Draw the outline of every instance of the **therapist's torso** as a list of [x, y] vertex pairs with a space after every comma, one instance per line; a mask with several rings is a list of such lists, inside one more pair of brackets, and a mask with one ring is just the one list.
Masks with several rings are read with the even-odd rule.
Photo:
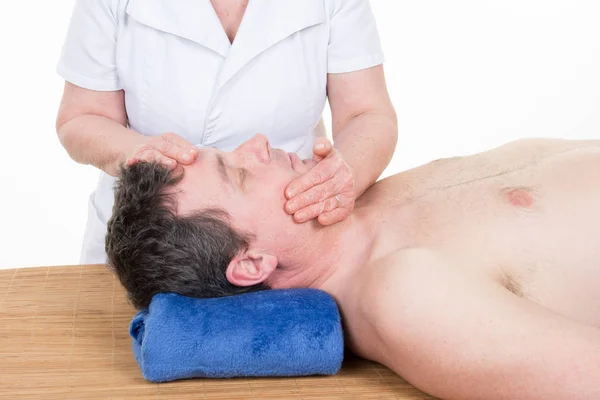
[[[296, 152], [302, 157], [310, 157], [315, 136], [324, 134], [321, 117], [326, 100], [327, 74], [365, 68], [382, 63], [383, 58], [375, 25], [368, 0], [250, 0], [232, 45], [209, 0], [77, 0], [57, 70], [62, 77], [76, 85], [94, 90], [124, 90], [129, 127], [140, 134], [153, 136], [172, 131], [198, 146], [213, 146], [225, 151], [231, 150], [257, 133], [265, 133], [273, 146]], [[90, 200], [96, 225], [105, 225], [112, 211], [114, 178], [102, 172], [97, 188]]]
[[142, 0], [130, 0], [122, 9], [116, 56], [120, 83], [125, 92], [126, 107], [131, 129], [146, 135], [158, 135], [168, 132], [175, 132], [195, 144], [230, 150], [257, 133], [264, 133], [274, 146], [296, 151], [303, 150], [321, 117], [326, 98], [327, 52], [328, 37], [323, 0], [283, 1], [250, 1], [233, 44], [229, 40], [210, 2]]

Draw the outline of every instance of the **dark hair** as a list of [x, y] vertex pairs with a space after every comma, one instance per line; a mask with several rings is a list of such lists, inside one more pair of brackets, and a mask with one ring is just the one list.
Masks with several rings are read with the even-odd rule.
[[183, 177], [183, 167], [180, 175], [159, 163], [142, 161], [130, 166], [122, 165], [119, 169], [118, 178], [114, 186], [115, 200], [105, 239], [105, 248], [108, 258], [108, 267], [115, 272], [128, 294], [130, 302], [138, 309], [148, 306], [154, 294], [169, 292], [192, 297], [220, 297], [267, 289], [265, 284], [243, 287], [234, 286], [226, 278], [225, 271], [232, 258], [240, 252], [248, 249], [252, 235], [236, 232], [231, 226], [228, 213], [220, 209], [208, 209], [195, 211], [187, 215], [176, 215], [177, 204], [175, 186]]

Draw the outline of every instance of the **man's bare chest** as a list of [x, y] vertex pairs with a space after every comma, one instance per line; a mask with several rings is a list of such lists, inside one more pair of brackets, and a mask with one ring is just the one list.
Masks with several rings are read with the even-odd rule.
[[[412, 171], [380, 188], [380, 196], [373, 197], [378, 216], [386, 222], [379, 251], [396, 251], [400, 248], [423, 247], [435, 249], [466, 269], [487, 275], [518, 295], [582, 320], [600, 322], [600, 274], [600, 153], [600, 148], [593, 142], [552, 142], [553, 147], [540, 152], [542, 143], [512, 144], [476, 156], [438, 161]], [[405, 189], [405, 193], [394, 197], [394, 186]]]

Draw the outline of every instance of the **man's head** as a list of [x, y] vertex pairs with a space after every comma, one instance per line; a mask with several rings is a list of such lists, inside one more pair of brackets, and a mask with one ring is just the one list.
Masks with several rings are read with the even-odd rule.
[[267, 139], [263, 135], [258, 135], [228, 154], [213, 148], [203, 148], [194, 164], [172, 171], [157, 163], [140, 162], [121, 170], [115, 189], [115, 202], [106, 237], [106, 247], [109, 263], [128, 292], [133, 305], [139, 308], [147, 306], [154, 294], [162, 292], [172, 292], [194, 297], [220, 297], [268, 288], [268, 279], [279, 265], [279, 256], [290, 251], [294, 243], [307, 239], [313, 224], [296, 224], [283, 208], [285, 202], [284, 189], [294, 179], [308, 170], [308, 166], [294, 154], [289, 155], [281, 150], [271, 149]]

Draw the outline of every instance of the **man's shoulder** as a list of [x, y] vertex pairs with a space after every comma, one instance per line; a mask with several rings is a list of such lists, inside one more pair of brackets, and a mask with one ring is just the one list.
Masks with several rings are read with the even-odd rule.
[[429, 277], [433, 269], [442, 268], [447, 265], [449, 260], [440, 252], [436, 249], [424, 247], [412, 247], [398, 250], [393, 252], [388, 255], [373, 262], [369, 268], [372, 279], [368, 280], [369, 284], [376, 285], [381, 285], [382, 281], [409, 281], [413, 283]]
[[366, 296], [364, 305], [370, 309], [374, 318], [386, 317], [393, 306], [396, 315], [403, 310], [405, 305], [414, 303], [415, 299], [421, 297], [425, 293], [432, 290], [440, 290], [446, 285], [446, 281], [440, 279], [446, 270], [453, 267], [448, 259], [435, 249], [420, 247], [422, 248], [408, 248], [396, 251], [374, 262], [366, 268], [366, 275], [361, 287]]
[[362, 284], [362, 291], [364, 295], [364, 314], [368, 314], [370, 322], [383, 328], [412, 324], [415, 332], [421, 329], [418, 325], [440, 318], [449, 313], [461, 312], [451, 300], [455, 298], [457, 291], [468, 290], [473, 291], [479, 288], [497, 284], [488, 276], [476, 273], [474, 268], [464, 265], [459, 265], [456, 259], [434, 248], [407, 248], [392, 253], [369, 266], [371, 270]]
[[[346, 304], [347, 308], [348, 326], [353, 333], [353, 342], [351, 346], [359, 355], [381, 362], [387, 360], [386, 350], [392, 346], [396, 351], [400, 345], [410, 348], [419, 340], [420, 335], [415, 333], [426, 329], [427, 321], [435, 320], [443, 308], [431, 303], [437, 297], [431, 294], [447, 291], [450, 285], [441, 278], [444, 270], [451, 268], [444, 257], [434, 249], [424, 248], [407, 248], [392, 253], [365, 266], [363, 275], [358, 278], [355, 294], [351, 304]], [[372, 341], [375, 336], [380, 341]]]
[[[345, 312], [346, 324], [351, 333], [349, 345], [355, 352], [363, 357], [380, 360], [384, 357], [384, 345], [388, 340], [387, 336], [399, 321], [408, 319], [406, 313], [411, 305], [431, 287], [435, 269], [443, 267], [443, 258], [432, 249], [422, 248], [411, 248], [396, 251], [365, 265], [354, 279], [351, 286], [347, 287], [351, 295], [344, 296], [342, 307]], [[373, 337], [379, 337], [383, 342], [373, 341]]]

